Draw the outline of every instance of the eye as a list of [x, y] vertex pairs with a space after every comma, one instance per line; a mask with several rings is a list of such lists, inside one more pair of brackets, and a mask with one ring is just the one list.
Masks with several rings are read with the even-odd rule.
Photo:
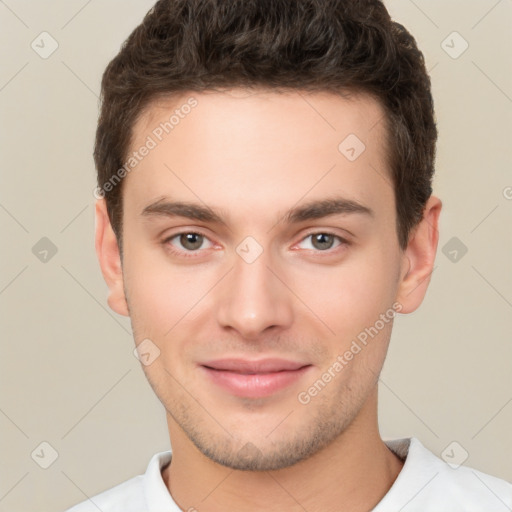
[[349, 245], [348, 241], [337, 235], [331, 233], [323, 232], [314, 232], [316, 233], [311, 233], [304, 238], [301, 242], [311, 239], [310, 247], [306, 247], [306, 249], [312, 249], [317, 250], [321, 252], [325, 252], [332, 249], [336, 239], [338, 240], [338, 244], [334, 246], [334, 247], [338, 247], [342, 245]]
[[[194, 253], [199, 253], [201, 249], [206, 249], [214, 246], [205, 235], [197, 232], [181, 232], [168, 237], [162, 242], [168, 249], [171, 253], [186, 257], [194, 256]], [[309, 247], [302, 248], [314, 250], [318, 252], [334, 252], [337, 247], [351, 245], [348, 241], [341, 237], [332, 233], [324, 232], [314, 232], [303, 238], [299, 244], [311, 239]], [[205, 241], [209, 244], [204, 248]]]
[[[170, 251], [174, 253], [179, 253], [181, 254], [189, 252], [199, 252], [198, 249], [200, 249], [205, 241], [209, 241], [207, 237], [199, 233], [193, 232], [183, 232], [172, 235], [163, 241], [164, 245], [170, 245]], [[183, 249], [177, 249], [175, 245], [171, 242], [176, 239]]]

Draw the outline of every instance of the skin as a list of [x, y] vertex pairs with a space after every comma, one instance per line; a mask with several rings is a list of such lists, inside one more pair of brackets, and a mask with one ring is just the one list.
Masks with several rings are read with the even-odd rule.
[[[401, 314], [411, 313], [421, 305], [429, 283], [438, 242], [438, 220], [442, 204], [437, 197], [431, 196], [404, 252], [398, 246], [394, 192], [386, 165], [386, 136], [381, 105], [366, 94], [347, 99], [327, 93], [230, 90], [187, 94], [182, 97], [151, 104], [134, 126], [131, 148], [139, 148], [157, 125], [192, 95], [199, 103], [126, 177], [123, 186], [123, 258], [108, 218], [103, 198], [96, 205], [96, 250], [109, 291], [108, 304], [117, 313], [130, 316], [136, 344], [149, 337], [161, 354], [143, 370], [166, 411], [173, 456], [162, 476], [175, 501], [183, 510], [218, 511], [332, 511], [336, 510], [371, 511], [390, 488], [404, 464], [386, 446], [380, 437], [377, 419], [377, 385], [391, 336], [392, 320], [305, 406], [297, 400], [298, 393], [308, 389], [350, 346], [357, 335], [398, 302]], [[298, 381], [266, 398], [239, 398], [209, 382], [197, 364], [222, 357], [264, 358], [279, 357], [313, 365]], [[291, 225], [281, 222], [287, 210], [315, 199], [331, 198], [335, 195], [353, 199], [374, 210], [373, 216], [353, 213], [338, 214]], [[207, 205], [223, 216], [225, 226], [186, 218], [140, 215], [144, 207], [164, 197]], [[351, 132], [367, 145], [365, 151], [352, 163], [337, 148]], [[235, 249], [248, 236], [252, 236], [264, 251], [249, 265]], [[331, 233], [348, 241], [349, 246], [330, 238], [331, 247], [316, 243], [310, 233]], [[192, 231], [205, 235], [193, 247], [175, 234]]]

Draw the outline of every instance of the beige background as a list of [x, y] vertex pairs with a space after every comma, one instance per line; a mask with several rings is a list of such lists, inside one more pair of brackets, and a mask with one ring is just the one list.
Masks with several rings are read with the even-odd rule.
[[[169, 448], [164, 411], [151, 390], [134, 355], [129, 322], [108, 309], [104, 285], [94, 251], [94, 169], [92, 157], [100, 78], [105, 66], [153, 2], [148, 0], [56, 0], [44, 2], [0, 0], [1, 43], [0, 98], [2, 125], [0, 211], [3, 244], [0, 289], [2, 323], [0, 421], [1, 438], [0, 511], [58, 511], [144, 471], [152, 454]], [[512, 481], [512, 264], [512, 173], [511, 168], [512, 80], [510, 63], [512, 0], [392, 1], [387, 1], [391, 14], [416, 36], [431, 71], [440, 134], [435, 192], [444, 201], [437, 260], [427, 298], [418, 312], [398, 317], [381, 381], [380, 394], [381, 433], [385, 439], [415, 435], [438, 456], [454, 441], [456, 456], [469, 452], [464, 464]], [[58, 42], [58, 49], [45, 60], [31, 48], [32, 41], [49, 50], [52, 44], [45, 31]], [[51, 240], [58, 252], [44, 256], [44, 236]], [[50, 462], [53, 449], [59, 456], [46, 470], [39, 465]], [[466, 245], [468, 253], [463, 254], [453, 243]], [[470, 47], [456, 58], [466, 40]]]

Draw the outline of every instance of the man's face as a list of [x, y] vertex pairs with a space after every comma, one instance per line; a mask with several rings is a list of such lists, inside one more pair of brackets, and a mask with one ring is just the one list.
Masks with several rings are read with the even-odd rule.
[[[236, 469], [269, 470], [288, 466], [317, 452], [337, 437], [370, 406], [391, 335], [390, 311], [396, 300], [404, 259], [398, 245], [394, 194], [385, 156], [386, 147], [382, 107], [367, 95], [346, 99], [325, 93], [310, 94], [265, 92], [252, 93], [241, 91], [192, 93], [172, 102], [154, 104], [135, 125], [131, 152], [148, 143], [148, 135], [156, 144], [124, 179], [123, 280], [136, 343], [143, 343], [154, 362], [143, 367], [154, 390], [167, 410], [170, 430], [182, 430], [201, 452], [217, 462]], [[240, 375], [204, 367], [227, 357], [252, 361], [280, 358], [306, 368], [263, 377]], [[314, 214], [290, 219], [286, 213], [314, 202], [341, 198], [364, 206], [368, 211], [346, 211], [316, 218]], [[165, 214], [164, 202], [188, 202], [216, 213], [222, 222]], [[168, 134], [157, 128], [179, 108], [182, 115]], [[181, 108], [191, 96], [198, 100], [195, 108]], [[353, 358], [343, 357], [352, 348]], [[387, 312], [388, 321], [378, 321]], [[317, 383], [317, 392], [308, 390]]]

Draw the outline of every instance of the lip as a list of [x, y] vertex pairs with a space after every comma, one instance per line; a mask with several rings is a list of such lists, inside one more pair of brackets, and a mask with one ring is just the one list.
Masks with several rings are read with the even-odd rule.
[[202, 363], [200, 367], [207, 375], [212, 382], [236, 396], [253, 398], [257, 398], [269, 396], [284, 388], [289, 386], [302, 377], [313, 365], [281, 359], [267, 359], [254, 361], [231, 358]]

